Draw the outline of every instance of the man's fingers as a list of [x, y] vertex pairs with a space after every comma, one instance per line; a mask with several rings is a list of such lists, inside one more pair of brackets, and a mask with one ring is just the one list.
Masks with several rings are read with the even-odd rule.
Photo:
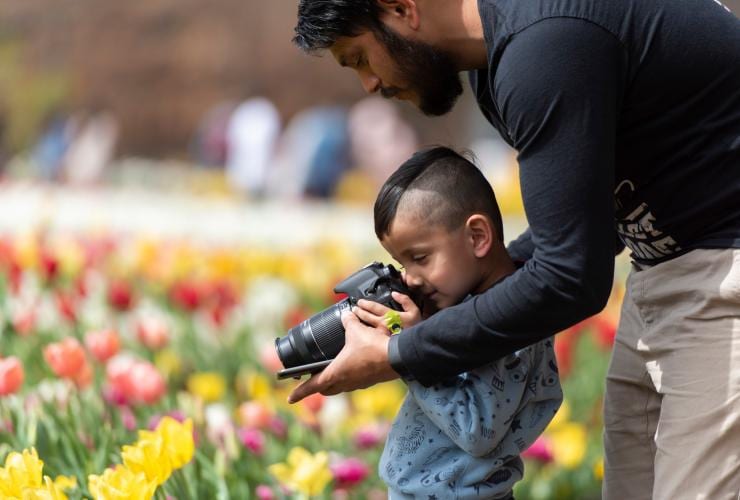
[[360, 322], [359, 318], [353, 313], [348, 311], [343, 311], [340, 318], [346, 331], [350, 325]]
[[389, 309], [389, 308], [379, 303], [370, 300], [360, 299], [358, 302], [358, 307], [365, 310], [370, 312], [378, 316], [383, 316]]
[[326, 383], [322, 380], [322, 376], [323, 372], [321, 372], [311, 376], [310, 378], [296, 387], [291, 393], [288, 398], [288, 402], [291, 404], [298, 402], [308, 396], [315, 393], [320, 392], [328, 388]]
[[362, 321], [375, 327], [379, 325], [382, 319], [372, 313], [358, 307], [353, 309], [354, 314]]

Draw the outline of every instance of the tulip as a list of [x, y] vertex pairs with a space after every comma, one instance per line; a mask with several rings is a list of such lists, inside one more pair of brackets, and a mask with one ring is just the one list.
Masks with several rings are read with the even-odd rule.
[[170, 300], [177, 306], [186, 311], [192, 312], [199, 308], [203, 299], [200, 287], [195, 282], [189, 281], [182, 281], [175, 284], [170, 291]]
[[107, 297], [109, 304], [115, 309], [121, 312], [125, 312], [131, 309], [134, 303], [134, 298], [131, 285], [127, 281], [117, 280], [119, 281], [114, 281], [109, 285]]
[[533, 444], [522, 453], [522, 457], [532, 459], [544, 463], [550, 463], [553, 459], [553, 455], [551, 449], [551, 445], [548, 439], [543, 436], [539, 436]]
[[36, 324], [37, 315], [36, 310], [32, 308], [28, 308], [28, 309], [16, 311], [12, 316], [12, 323], [14, 331], [21, 336], [27, 336], [32, 332]]
[[118, 335], [114, 330], [108, 329], [95, 332], [89, 332], [85, 338], [85, 344], [94, 357], [99, 361], [103, 363], [118, 353], [120, 347], [120, 343]]
[[0, 360], [0, 396], [16, 393], [23, 383], [24, 379], [24, 372], [23, 367], [19, 359], [15, 356], [11, 356]]
[[139, 320], [136, 327], [137, 337], [141, 343], [151, 350], [157, 350], [163, 348], [168, 344], [170, 336], [167, 324], [162, 320], [155, 316], [147, 316]]
[[133, 401], [143, 402], [148, 404], [152, 404], [158, 401], [166, 392], [166, 384], [163, 377], [152, 364], [144, 361], [139, 361], [132, 368], [128, 378], [126, 387], [129, 395]]
[[57, 291], [56, 296], [56, 300], [57, 308], [62, 317], [71, 323], [77, 323], [77, 302], [74, 296], [70, 293], [61, 291]]
[[250, 451], [254, 454], [259, 456], [264, 452], [265, 442], [265, 438], [263, 433], [257, 429], [241, 428], [237, 431], [237, 435], [241, 443]]
[[266, 485], [262, 484], [257, 486], [255, 491], [255, 495], [258, 500], [275, 500], [276, 497], [272, 489]]
[[238, 416], [238, 420], [242, 426], [250, 428], [263, 429], [270, 426], [273, 414], [271, 410], [263, 403], [256, 401], [248, 401], [241, 404], [238, 408], [237, 412]]
[[187, 384], [188, 391], [204, 400], [206, 402], [213, 402], [221, 399], [226, 390], [226, 382], [223, 376], [215, 372], [202, 372], [193, 374], [188, 377]]
[[370, 471], [369, 467], [362, 461], [356, 458], [350, 457], [333, 463], [330, 468], [338, 488], [350, 488], [360, 483], [369, 475]]
[[328, 454], [324, 451], [313, 454], [300, 447], [295, 447], [289, 452], [286, 463], [273, 464], [268, 467], [268, 471], [282, 484], [306, 496], [315, 496], [322, 492], [333, 478], [328, 466]]
[[94, 500], [148, 500], [153, 498], [157, 485], [156, 483], [148, 479], [145, 474], [132, 472], [130, 469], [118, 464], [115, 468], [109, 468], [101, 475], [90, 475], [88, 478], [90, 492]]
[[59, 342], [50, 344], [45, 347], [43, 353], [44, 358], [56, 375], [63, 378], [74, 379], [84, 370], [87, 363], [84, 350], [78, 341], [72, 337], [68, 337]]

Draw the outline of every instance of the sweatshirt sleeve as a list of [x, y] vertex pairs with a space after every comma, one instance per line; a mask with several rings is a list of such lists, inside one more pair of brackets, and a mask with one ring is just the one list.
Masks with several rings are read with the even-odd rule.
[[407, 381], [409, 392], [425, 415], [464, 452], [475, 457], [482, 457], [491, 453], [506, 434], [525, 389], [524, 382], [516, 387], [509, 387], [505, 398], [498, 395], [502, 394], [490, 384], [491, 378], [499, 375], [489, 367], [453, 377], [445, 381], [426, 387], [415, 381]]
[[562, 330], [601, 310], [608, 300], [613, 281], [615, 246], [613, 181], [614, 177], [616, 128], [627, 55], [617, 39], [599, 26], [575, 18], [552, 18], [533, 24], [510, 39], [495, 70], [494, 99], [519, 155], [520, 183], [529, 229], [521, 243], [531, 248], [531, 257], [515, 273], [473, 299], [446, 309], [399, 334], [396, 347], [398, 356], [390, 363], [425, 386], [483, 365]]

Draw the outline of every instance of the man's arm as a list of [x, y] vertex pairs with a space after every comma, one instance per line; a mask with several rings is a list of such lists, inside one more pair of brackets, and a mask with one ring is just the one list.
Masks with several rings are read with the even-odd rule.
[[396, 370], [428, 385], [504, 356], [561, 330], [601, 310], [607, 301], [612, 286], [615, 246], [613, 194], [616, 132], [626, 56], [618, 40], [600, 27], [579, 19], [558, 18], [545, 20], [531, 26], [512, 38], [496, 69], [494, 86], [499, 110], [519, 153], [521, 189], [528, 220], [532, 255], [517, 272], [474, 299], [441, 311], [420, 324], [403, 331], [389, 348], [399, 354], [390, 361]]
[[534, 245], [532, 242], [531, 232], [528, 227], [518, 238], [510, 242], [507, 247], [507, 251], [512, 260], [520, 267], [519, 264], [522, 264], [531, 258], [534, 253]]

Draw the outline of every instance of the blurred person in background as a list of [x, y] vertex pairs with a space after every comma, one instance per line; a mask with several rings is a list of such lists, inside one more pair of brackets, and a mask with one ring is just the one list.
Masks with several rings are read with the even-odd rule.
[[269, 181], [269, 193], [278, 197], [300, 199], [305, 197], [326, 199], [333, 196], [336, 188], [345, 173], [350, 167], [349, 148], [349, 138], [347, 128], [347, 110], [341, 106], [316, 106], [301, 111], [292, 118], [281, 137]]
[[[740, 486], [740, 181], [740, 20], [717, 0], [615, 0], [532, 0], [524, 3], [499, 0], [300, 0], [294, 42], [306, 52], [329, 50], [339, 63], [356, 71], [366, 91], [411, 102], [428, 116], [448, 113], [463, 90], [459, 72], [466, 71], [482, 113], [519, 155], [521, 192], [530, 228], [507, 247], [519, 270], [471, 300], [444, 310], [391, 338], [345, 315], [346, 345], [332, 364], [294, 390], [292, 403], [314, 392], [335, 394], [403, 376], [428, 386], [519, 350], [602, 310], [613, 286], [614, 256], [628, 246], [633, 263], [606, 383], [604, 416], [605, 470], [603, 493], [605, 500], [700, 498], [737, 500]], [[420, 248], [418, 258], [434, 260]]]
[[76, 132], [76, 120], [70, 118], [60, 109], [52, 109], [42, 121], [40, 134], [31, 151], [31, 158], [37, 170], [38, 175], [42, 180], [54, 182], [61, 179], [65, 155]]
[[281, 129], [281, 120], [278, 110], [268, 98], [259, 96], [246, 99], [238, 105], [230, 116], [226, 133], [227, 144], [226, 157], [226, 172], [229, 183], [236, 192], [256, 198], [263, 197], [265, 190], [267, 177]]
[[63, 158], [64, 180], [70, 184], [79, 185], [94, 185], [103, 179], [105, 170], [113, 158], [118, 135], [118, 123], [115, 117], [110, 111], [94, 106], [90, 110], [79, 113], [75, 118], [75, 131]]
[[206, 167], [223, 168], [226, 163], [228, 143], [227, 136], [229, 122], [235, 107], [234, 103], [228, 101], [219, 103], [209, 109], [200, 121], [191, 145], [191, 155], [198, 166]]
[[372, 96], [361, 100], [351, 107], [349, 114], [348, 127], [352, 150], [352, 157], [355, 165], [366, 173], [378, 187], [395, 171], [397, 167], [413, 154], [418, 145], [416, 134], [413, 128], [404, 121], [393, 104], [376, 96]]

